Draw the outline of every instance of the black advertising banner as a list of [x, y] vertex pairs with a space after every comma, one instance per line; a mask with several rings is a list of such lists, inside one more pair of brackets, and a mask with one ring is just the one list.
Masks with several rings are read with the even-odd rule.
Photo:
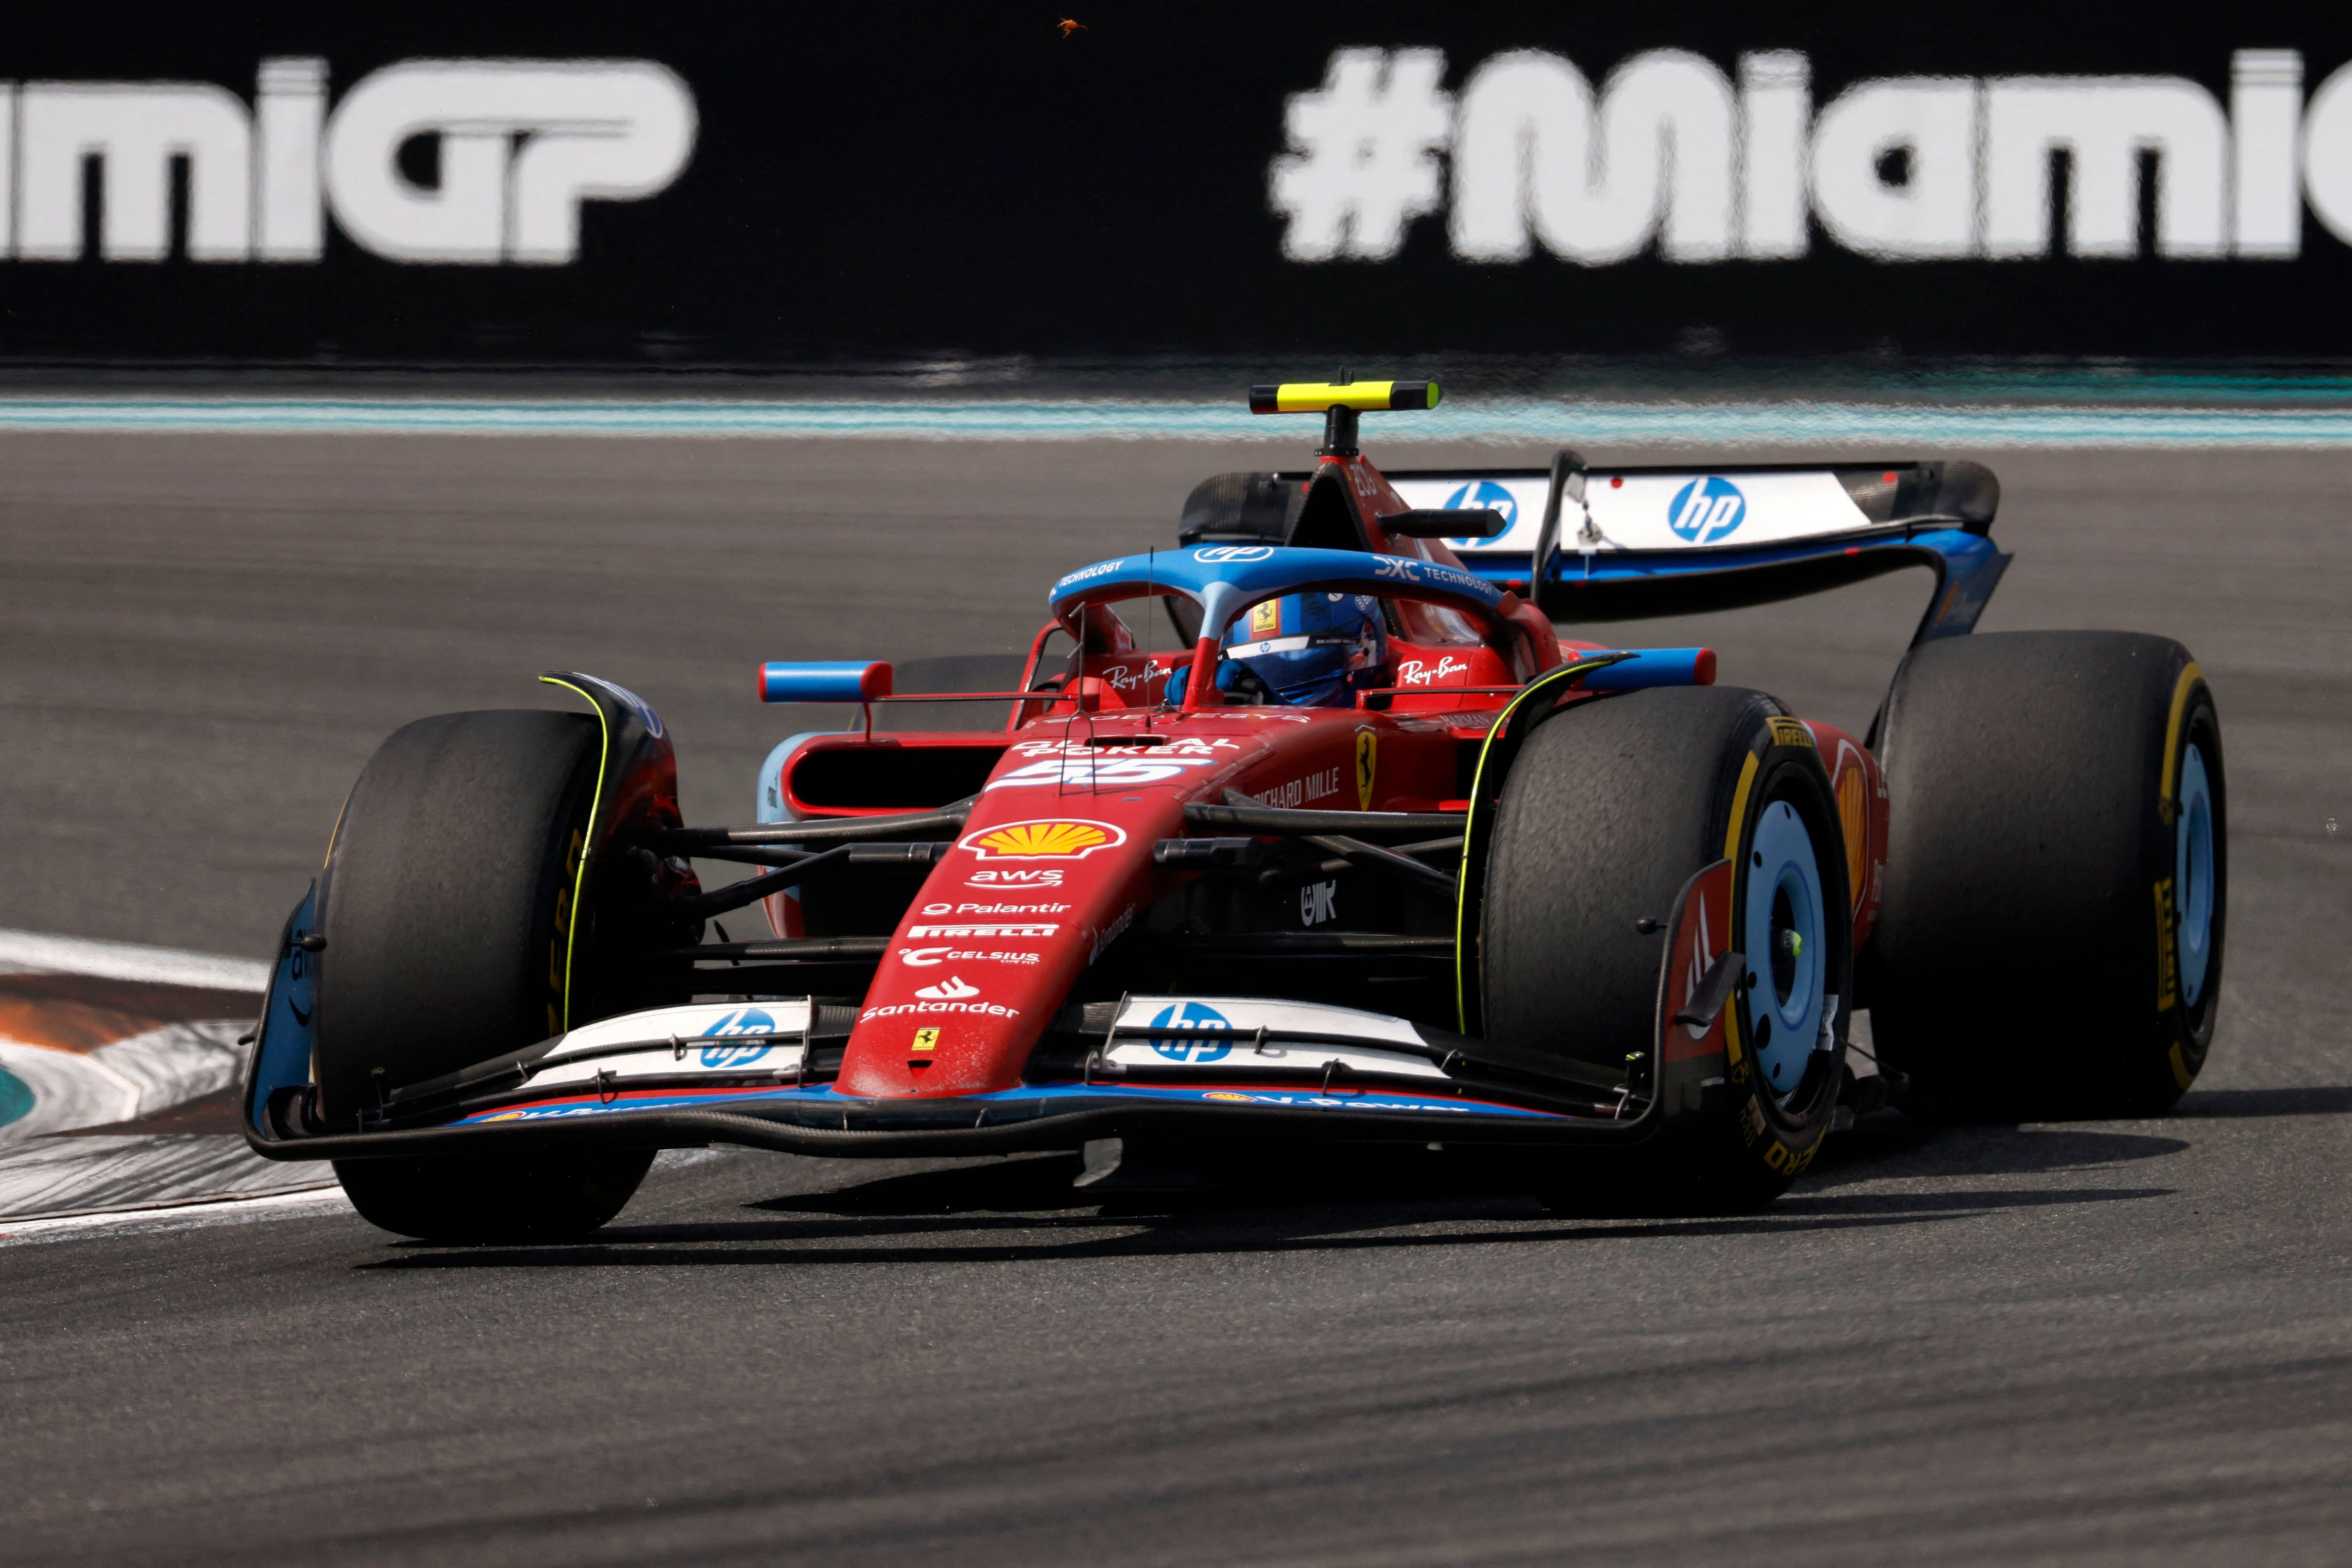
[[1062, 2], [1069, 9], [995, 5], [56, 8], [12, 20], [0, 72], [0, 359], [46, 361], [784, 365], [1011, 353], [1068, 357], [1667, 352], [2342, 358], [2352, 342], [2352, 14], [2309, 6], [1282, 5]]

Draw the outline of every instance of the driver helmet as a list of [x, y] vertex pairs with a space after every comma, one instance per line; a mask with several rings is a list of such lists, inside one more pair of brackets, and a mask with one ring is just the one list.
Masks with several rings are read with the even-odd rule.
[[1259, 603], [1225, 632], [1217, 677], [1217, 687], [1245, 700], [1295, 706], [1340, 706], [1352, 704], [1356, 691], [1376, 685], [1388, 657], [1381, 606], [1375, 596], [1337, 593], [1307, 593]]

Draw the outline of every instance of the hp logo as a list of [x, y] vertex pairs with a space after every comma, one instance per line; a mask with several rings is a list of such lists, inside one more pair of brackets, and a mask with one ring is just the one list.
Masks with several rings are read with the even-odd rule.
[[763, 1058], [772, 1047], [769, 1039], [776, 1026], [771, 1014], [760, 1008], [742, 1008], [723, 1017], [709, 1033], [719, 1038], [736, 1036], [756, 1037], [759, 1043], [747, 1042], [738, 1045], [713, 1043], [705, 1045], [698, 1056], [703, 1066], [713, 1068], [748, 1065]]
[[[1183, 1038], [1152, 1038], [1150, 1046], [1161, 1057], [1179, 1062], [1208, 1063], [1222, 1060], [1233, 1049], [1229, 1043], [1192, 1037]], [[1199, 1003], [1184, 1003], [1161, 1009], [1152, 1020], [1152, 1026], [1171, 1026], [1227, 1031], [1233, 1027], [1229, 1020], [1218, 1011]]]
[[1251, 546], [1222, 545], [1195, 550], [1193, 559], [1202, 563], [1233, 563], [1256, 562], [1269, 559], [1275, 551], [1270, 546]]
[[1734, 532], [1744, 520], [1746, 502], [1739, 489], [1720, 477], [1709, 477], [1703, 480], [1694, 480], [1676, 492], [1669, 506], [1668, 526], [1675, 535], [1687, 542], [1703, 544], [1715, 542]]

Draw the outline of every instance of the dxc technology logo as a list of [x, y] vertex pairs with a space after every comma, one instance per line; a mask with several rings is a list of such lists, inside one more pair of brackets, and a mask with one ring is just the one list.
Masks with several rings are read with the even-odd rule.
[[[355, 244], [384, 258], [411, 263], [564, 265], [578, 257], [583, 201], [644, 199], [667, 187], [688, 163], [698, 121], [692, 92], [667, 67], [644, 60], [408, 59], [362, 77], [329, 111], [325, 60], [276, 58], [261, 62], [254, 107], [214, 83], [67, 81], [0, 82], [0, 252], [26, 261], [72, 261], [83, 253], [84, 166], [94, 160], [103, 170], [98, 251], [108, 261], [162, 261], [172, 252], [172, 163], [187, 163], [185, 256], [195, 262], [318, 262], [323, 256], [327, 214]], [[436, 142], [439, 178], [429, 186], [412, 181], [399, 165], [403, 144], [422, 137]]]
[[1736, 531], [1744, 520], [1746, 502], [1741, 491], [1721, 477], [1712, 477], [1692, 481], [1678, 490], [1668, 506], [1668, 527], [1682, 540], [1702, 544], [1716, 542]]

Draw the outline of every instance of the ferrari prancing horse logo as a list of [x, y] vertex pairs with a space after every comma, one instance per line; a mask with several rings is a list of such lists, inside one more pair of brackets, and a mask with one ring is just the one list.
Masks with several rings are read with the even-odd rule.
[[1373, 795], [1377, 763], [1378, 736], [1375, 731], [1368, 727], [1359, 727], [1355, 736], [1355, 781], [1360, 810], [1370, 810]]

